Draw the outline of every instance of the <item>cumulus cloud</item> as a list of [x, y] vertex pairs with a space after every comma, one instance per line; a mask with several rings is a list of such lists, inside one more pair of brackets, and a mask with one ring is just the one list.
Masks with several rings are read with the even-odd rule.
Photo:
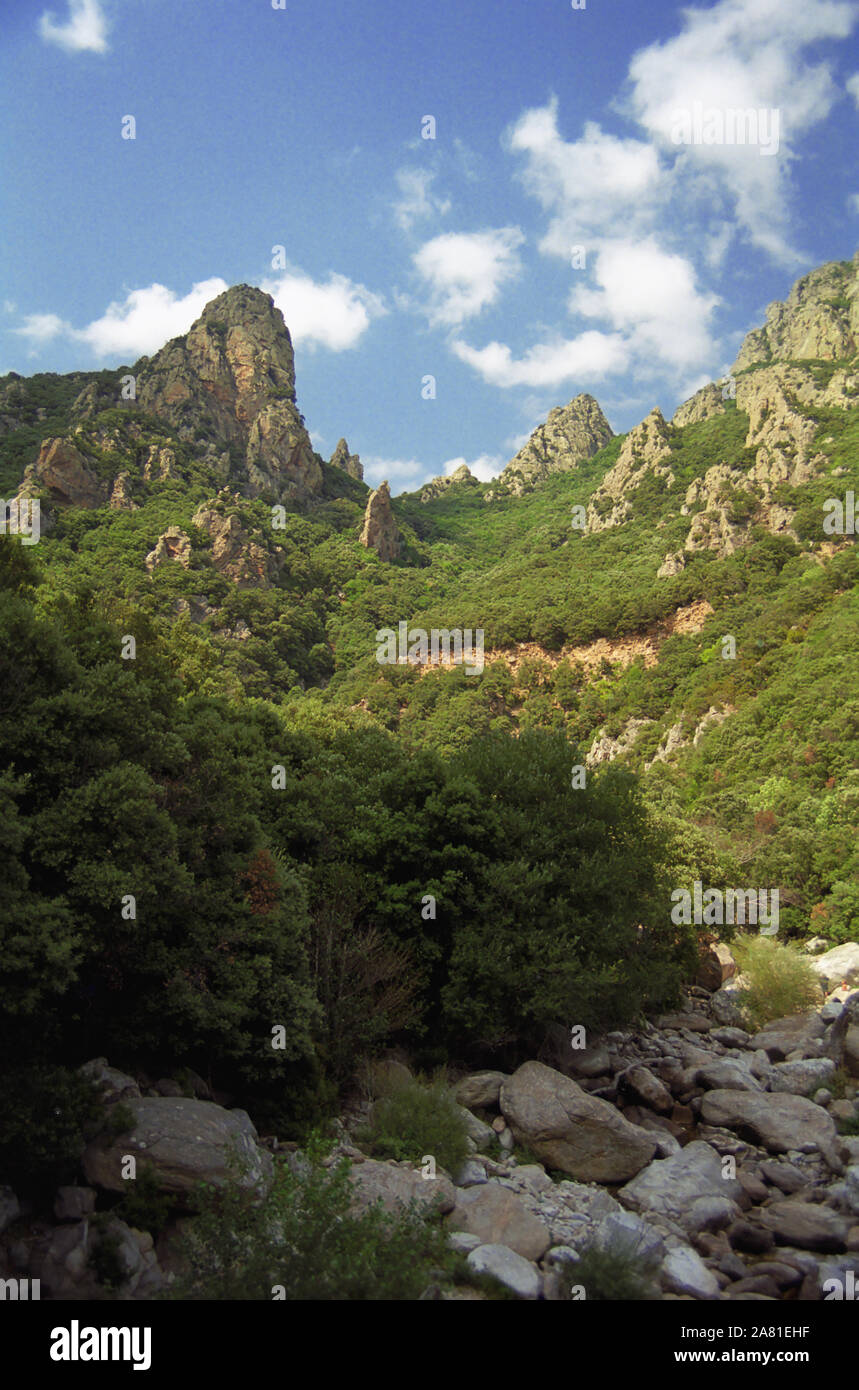
[[295, 345], [310, 350], [321, 347], [337, 352], [356, 347], [373, 320], [387, 312], [382, 298], [362, 285], [354, 282], [341, 274], [331, 273], [326, 281], [318, 282], [295, 268], [288, 268], [281, 276], [263, 282], [261, 287], [272, 296], [277, 306], [282, 312]]
[[208, 302], [229, 288], [222, 278], [214, 277], [193, 285], [189, 293], [181, 297], [165, 286], [155, 283], [148, 287], [130, 291], [125, 300], [111, 303], [105, 313], [82, 330], [72, 330], [72, 336], [90, 346], [97, 357], [117, 356], [128, 362], [141, 355], [151, 355], [162, 347], [169, 339], [186, 333]]
[[476, 315], [497, 300], [501, 286], [519, 275], [522, 266], [516, 250], [525, 239], [519, 227], [507, 227], [479, 232], [443, 234], [424, 244], [413, 258], [413, 263], [431, 291], [427, 311], [431, 324], [453, 327]]
[[478, 372], [487, 383], [504, 388], [521, 386], [538, 387], [555, 387], [566, 381], [578, 382], [598, 379], [607, 374], [624, 369], [629, 359], [628, 347], [619, 334], [606, 334], [592, 329], [571, 340], [558, 337], [553, 341], [533, 346], [519, 359], [515, 359], [508, 345], [495, 341], [478, 350], [459, 339], [450, 344], [457, 357]]
[[450, 200], [441, 198], [432, 193], [431, 188], [435, 178], [435, 172], [424, 169], [407, 167], [399, 170], [395, 176], [400, 196], [392, 205], [396, 221], [402, 229], [408, 231], [416, 221], [423, 220], [434, 215], [444, 215], [450, 210], [451, 204]]
[[621, 215], [627, 224], [650, 208], [662, 180], [658, 154], [651, 143], [635, 139], [620, 139], [604, 132], [597, 123], [587, 122], [581, 140], [565, 141], [558, 130], [557, 100], [553, 98], [546, 106], [527, 110], [514, 125], [507, 140], [510, 150], [527, 156], [521, 178], [526, 188], [552, 216], [539, 248], [545, 253], [568, 257], [571, 246], [610, 228]]
[[56, 314], [34, 314], [26, 316], [22, 325], [11, 331], [21, 336], [28, 338], [34, 347], [39, 347], [51, 341], [59, 335], [70, 332], [70, 325], [66, 323]]
[[654, 356], [669, 365], [686, 368], [708, 360], [714, 351], [708, 327], [708, 320], [719, 301], [717, 297], [697, 290], [694, 266], [683, 256], [666, 252], [651, 238], [642, 242], [620, 239], [604, 244], [598, 253], [594, 273], [598, 288], [577, 288], [570, 294], [569, 307], [573, 313], [604, 319], [615, 329], [625, 333], [636, 356]]
[[[629, 110], [661, 149], [677, 155], [673, 171], [678, 180], [708, 174], [732, 201], [736, 218], [753, 242], [784, 262], [798, 259], [786, 241], [788, 173], [796, 137], [827, 116], [839, 91], [826, 61], [806, 62], [803, 51], [822, 40], [848, 37], [857, 15], [853, 5], [836, 0], [722, 0], [708, 9], [684, 9], [682, 31], [674, 37], [653, 44], [635, 54], [629, 66]], [[697, 102], [703, 111], [776, 112], [778, 121], [776, 151], [765, 158], [754, 145], [676, 142], [679, 114], [693, 112]], [[765, 139], [773, 145], [771, 129]]]
[[410, 484], [412, 488], [429, 473], [426, 465], [414, 459], [397, 459], [361, 454], [364, 471], [364, 480], [374, 487], [378, 487], [383, 480], [388, 480], [392, 494], [399, 488], [404, 491]]
[[57, 23], [53, 11], [47, 11], [42, 14], [38, 27], [39, 34], [47, 42], [56, 44], [69, 52], [89, 51], [102, 53], [107, 51], [107, 22], [98, 0], [68, 0], [68, 18], [63, 23]]
[[847, 81], [846, 86], [847, 91], [853, 97], [858, 109], [859, 107], [859, 71], [850, 77]]

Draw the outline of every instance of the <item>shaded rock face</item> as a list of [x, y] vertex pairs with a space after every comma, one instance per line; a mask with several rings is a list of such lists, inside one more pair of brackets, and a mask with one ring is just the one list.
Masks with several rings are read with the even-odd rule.
[[247, 587], [262, 588], [270, 587], [278, 575], [282, 564], [282, 553], [278, 551], [273, 554], [252, 540], [236, 514], [225, 515], [214, 508], [213, 503], [207, 503], [198, 508], [192, 519], [192, 524], [207, 532], [212, 540], [212, 562], [215, 568], [241, 588]]
[[363, 480], [363, 469], [359, 455], [350, 453], [348, 445], [345, 439], [341, 438], [336, 446], [329, 462], [331, 466], [338, 467], [357, 480]]
[[361, 544], [368, 548], [373, 548], [382, 560], [389, 562], [399, 557], [402, 548], [400, 534], [392, 512], [388, 481], [383, 481], [378, 489], [371, 493], [366, 508], [362, 530], [359, 538]]
[[46, 489], [50, 491], [51, 500], [63, 505], [97, 508], [107, 501], [111, 490], [108, 484], [97, 477], [84, 456], [69, 439], [49, 438], [42, 441], [36, 461], [25, 469], [20, 495], [31, 496]]
[[816, 269], [796, 282], [785, 302], [774, 302], [767, 307], [767, 323], [746, 336], [732, 371], [739, 372], [758, 363], [766, 363], [776, 359], [803, 359], [838, 360], [850, 357], [859, 350], [859, 251], [850, 262], [832, 262]]
[[121, 472], [114, 481], [109, 503], [111, 509], [137, 511], [137, 505], [133, 500], [130, 489], [131, 481], [131, 475], [127, 472]]
[[280, 499], [301, 498], [319, 492], [323, 476], [296, 404], [293, 347], [282, 315], [268, 295], [247, 285], [238, 285], [213, 300], [185, 336], [173, 340], [151, 359], [143, 358], [137, 366], [139, 406], [169, 422], [181, 439], [194, 439], [199, 431], [237, 447], [246, 458], [246, 491], [252, 496], [270, 493]]
[[600, 531], [618, 525], [632, 514], [626, 494], [635, 489], [649, 473], [664, 478], [670, 486], [675, 476], [666, 460], [671, 450], [671, 431], [659, 409], [655, 407], [646, 418], [628, 434], [623, 443], [617, 461], [607, 473], [588, 506], [587, 513], [588, 530]]
[[545, 422], [534, 431], [527, 442], [501, 473], [498, 485], [516, 495], [529, 491], [553, 473], [573, 470], [582, 461], [591, 457], [612, 439], [614, 433], [594, 396], [584, 393], [576, 397], [565, 406], [552, 409]]
[[88, 1182], [97, 1187], [118, 1192], [126, 1191], [127, 1179], [123, 1177], [123, 1155], [131, 1155], [151, 1166], [163, 1189], [177, 1194], [190, 1192], [200, 1180], [221, 1187], [230, 1180], [230, 1161], [233, 1154], [245, 1171], [239, 1180], [242, 1187], [267, 1190], [273, 1173], [272, 1157], [256, 1145], [257, 1132], [244, 1110], [227, 1111], [210, 1102], [175, 1098], [144, 1098], [125, 1101], [135, 1118], [131, 1133], [92, 1142], [84, 1153], [83, 1166]]

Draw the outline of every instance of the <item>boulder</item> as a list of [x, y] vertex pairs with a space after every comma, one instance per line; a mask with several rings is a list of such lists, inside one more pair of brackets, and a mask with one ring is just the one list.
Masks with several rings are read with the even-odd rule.
[[728, 1089], [755, 1092], [761, 1092], [763, 1088], [753, 1075], [748, 1064], [728, 1058], [719, 1058], [695, 1070], [695, 1084], [708, 1089]]
[[627, 1069], [619, 1079], [619, 1083], [624, 1092], [632, 1096], [636, 1102], [660, 1113], [670, 1113], [674, 1104], [673, 1098], [663, 1082], [643, 1065], [637, 1064]]
[[750, 1047], [764, 1050], [771, 1061], [784, 1061], [792, 1052], [799, 1052], [807, 1056], [819, 1056], [825, 1031], [825, 1025], [816, 1012], [812, 1011], [779, 1019], [771, 1022], [751, 1039]]
[[709, 1300], [719, 1298], [720, 1286], [715, 1276], [705, 1265], [698, 1254], [690, 1246], [678, 1246], [669, 1251], [663, 1262], [661, 1273], [663, 1286], [667, 1291], [696, 1298]]
[[111, 1137], [101, 1136], [87, 1146], [82, 1161], [87, 1181], [96, 1187], [118, 1192], [127, 1190], [128, 1179], [122, 1177], [123, 1159], [130, 1154], [138, 1160], [138, 1167], [151, 1167], [162, 1189], [177, 1194], [189, 1193], [200, 1181], [221, 1187], [232, 1179], [231, 1160], [238, 1163], [237, 1180], [242, 1187], [264, 1192], [270, 1186], [273, 1170], [272, 1157], [257, 1146], [257, 1132], [245, 1111], [228, 1111], [211, 1102], [173, 1098], [145, 1098], [126, 1101], [135, 1121], [129, 1133]]
[[830, 1080], [835, 1070], [835, 1063], [827, 1058], [811, 1058], [792, 1062], [774, 1063], [770, 1077], [770, 1091], [777, 1093], [788, 1093], [807, 1096]]
[[133, 1078], [110, 1066], [105, 1058], [95, 1058], [80, 1067], [80, 1074], [93, 1082], [103, 1103], [108, 1104], [121, 1100], [129, 1100], [141, 1097], [140, 1087]]
[[603, 1044], [597, 1044], [591, 1047], [583, 1049], [571, 1049], [570, 1057], [566, 1064], [568, 1071], [576, 1077], [588, 1078], [611, 1074], [611, 1062], [608, 1048]]
[[7, 1186], [0, 1186], [0, 1234], [20, 1216], [20, 1207], [17, 1197], [12, 1189]]
[[535, 1300], [539, 1298], [542, 1285], [540, 1274], [528, 1260], [503, 1244], [481, 1244], [467, 1256], [467, 1264], [475, 1272], [492, 1276], [521, 1299]]
[[753, 1093], [718, 1088], [705, 1094], [701, 1103], [701, 1115], [705, 1123], [732, 1130], [741, 1137], [763, 1146], [774, 1154], [799, 1149], [807, 1152], [817, 1148], [826, 1156], [833, 1153], [836, 1139], [836, 1128], [830, 1116], [808, 1099], [791, 1094]]
[[491, 1145], [496, 1136], [492, 1128], [467, 1109], [461, 1105], [457, 1107], [464, 1124], [468, 1136], [475, 1142], [479, 1150]]
[[664, 1254], [664, 1241], [660, 1232], [632, 1212], [619, 1211], [610, 1213], [601, 1220], [594, 1238], [594, 1245], [600, 1249], [621, 1252], [633, 1257], [643, 1265], [661, 1260]]
[[532, 1214], [521, 1198], [514, 1192], [494, 1181], [484, 1185], [458, 1191], [456, 1207], [447, 1219], [449, 1228], [468, 1232], [479, 1237], [486, 1244], [505, 1245], [526, 1259], [537, 1260], [548, 1250], [551, 1240], [549, 1228]]
[[[739, 1181], [724, 1178], [720, 1156], [710, 1144], [696, 1139], [676, 1154], [664, 1159], [657, 1159], [619, 1190], [618, 1198], [627, 1207], [639, 1213], [658, 1215], [680, 1223], [687, 1230], [704, 1229], [695, 1226], [693, 1208], [695, 1201], [707, 1197], [737, 1203], [742, 1200], [743, 1190]], [[708, 1227], [712, 1214], [708, 1211], [706, 1219], [702, 1210], [702, 1221]]]
[[653, 1137], [624, 1119], [613, 1106], [584, 1092], [573, 1080], [539, 1062], [527, 1062], [502, 1086], [500, 1099], [501, 1109], [516, 1138], [527, 1146], [547, 1167], [560, 1170], [582, 1181], [623, 1182], [634, 1176], [652, 1158], [657, 1146]]
[[502, 1084], [509, 1078], [507, 1073], [489, 1070], [475, 1073], [465, 1077], [457, 1084], [454, 1092], [456, 1101], [462, 1106], [470, 1110], [480, 1108], [497, 1108]]
[[78, 1221], [95, 1211], [96, 1194], [95, 1190], [87, 1187], [69, 1186], [63, 1186], [58, 1189], [54, 1202], [54, 1215], [58, 1221]]
[[849, 986], [859, 986], [859, 943], [847, 942], [828, 951], [812, 960], [811, 967], [819, 977], [827, 994], [844, 982]]
[[825, 1253], [838, 1253], [845, 1250], [850, 1223], [827, 1206], [789, 1200], [785, 1200], [763, 1209], [759, 1214], [758, 1218], [763, 1227], [771, 1232], [777, 1244]]
[[722, 943], [715, 943], [701, 956], [696, 981], [699, 986], [713, 993], [721, 988], [723, 984], [737, 973], [737, 966], [728, 946]]
[[379, 1202], [387, 1213], [397, 1213], [414, 1201], [426, 1211], [437, 1211], [443, 1214], [452, 1211], [456, 1204], [457, 1192], [450, 1180], [443, 1175], [424, 1179], [422, 1170], [369, 1159], [353, 1167], [350, 1177], [353, 1189], [353, 1210], [364, 1211]]

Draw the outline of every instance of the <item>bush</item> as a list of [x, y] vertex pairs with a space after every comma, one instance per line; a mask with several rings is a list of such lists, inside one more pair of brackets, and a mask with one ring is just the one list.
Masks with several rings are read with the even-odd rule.
[[175, 1281], [168, 1294], [171, 1299], [266, 1300], [403, 1300], [418, 1299], [429, 1283], [441, 1276], [451, 1281], [463, 1262], [447, 1248], [443, 1230], [436, 1219], [426, 1219], [411, 1209], [394, 1218], [378, 1208], [356, 1214], [349, 1209], [352, 1195], [347, 1159], [325, 1170], [316, 1151], [298, 1174], [278, 1162], [272, 1189], [263, 1203], [235, 1184], [219, 1190], [201, 1187], [196, 1198], [198, 1214], [188, 1223], [179, 1243], [178, 1255], [187, 1271]]
[[102, 1112], [97, 1090], [89, 1080], [63, 1067], [31, 1066], [11, 1071], [0, 1079], [0, 1183], [8, 1183], [18, 1193], [45, 1199], [60, 1185], [70, 1182], [77, 1174], [83, 1149], [98, 1127]]
[[135, 1181], [126, 1183], [125, 1195], [111, 1213], [132, 1228], [148, 1232], [156, 1239], [167, 1224], [176, 1203], [171, 1194], [163, 1190], [153, 1169], [146, 1167], [141, 1169]]
[[361, 1137], [375, 1155], [419, 1163], [425, 1155], [432, 1155], [439, 1166], [454, 1174], [468, 1156], [467, 1133], [464, 1119], [446, 1087], [440, 1081], [425, 1087], [417, 1081], [408, 1081], [375, 1103], [370, 1122]]
[[576, 1286], [584, 1287], [586, 1301], [616, 1301], [647, 1300], [659, 1297], [651, 1278], [651, 1265], [625, 1249], [591, 1246], [574, 1265], [565, 1270], [564, 1287], [568, 1297]]
[[749, 978], [749, 986], [740, 991], [741, 1002], [750, 1023], [758, 1028], [775, 1019], [806, 1011], [820, 1001], [820, 982], [809, 961], [795, 946], [780, 943], [771, 937], [745, 935], [737, 937], [731, 946], [741, 972]]

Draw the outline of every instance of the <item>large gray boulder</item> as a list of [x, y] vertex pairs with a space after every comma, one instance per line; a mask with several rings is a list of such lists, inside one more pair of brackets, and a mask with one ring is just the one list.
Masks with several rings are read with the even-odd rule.
[[526, 1259], [537, 1260], [548, 1250], [551, 1243], [549, 1228], [529, 1211], [523, 1200], [514, 1192], [494, 1182], [457, 1191], [457, 1206], [448, 1218], [449, 1229], [468, 1232], [479, 1237], [486, 1244], [507, 1246]]
[[772, 1154], [796, 1150], [810, 1151], [817, 1147], [833, 1168], [841, 1168], [836, 1153], [836, 1127], [831, 1117], [819, 1106], [804, 1097], [791, 1094], [752, 1093], [718, 1088], [705, 1094], [701, 1103], [701, 1117], [707, 1124], [732, 1130], [744, 1138], [765, 1146]]
[[752, 1049], [763, 1049], [772, 1061], [783, 1061], [793, 1052], [800, 1052], [806, 1057], [821, 1056], [826, 1027], [817, 1012], [812, 1011], [802, 1014], [792, 1015], [770, 1022], [757, 1034], [753, 1037], [749, 1045]]
[[433, 1178], [424, 1178], [421, 1170], [373, 1160], [368, 1160], [352, 1167], [350, 1176], [353, 1189], [353, 1210], [364, 1211], [378, 1202], [386, 1212], [393, 1214], [400, 1212], [414, 1201], [427, 1212], [434, 1211], [445, 1213], [452, 1210], [456, 1202], [456, 1192], [451, 1181], [441, 1174]]
[[759, 1213], [759, 1219], [764, 1228], [772, 1232], [777, 1244], [826, 1253], [838, 1253], [845, 1250], [849, 1226], [848, 1222], [829, 1207], [799, 1201], [785, 1200], [768, 1207]]
[[89, 1184], [112, 1191], [127, 1191], [130, 1179], [122, 1176], [125, 1157], [134, 1156], [139, 1172], [144, 1166], [153, 1169], [161, 1187], [176, 1194], [190, 1192], [200, 1181], [222, 1187], [234, 1177], [230, 1162], [237, 1165], [235, 1177], [242, 1187], [266, 1192], [271, 1182], [274, 1167], [271, 1156], [256, 1145], [257, 1133], [246, 1112], [239, 1110], [227, 1111], [214, 1103], [184, 1098], [144, 1098], [125, 1101], [134, 1118], [130, 1133], [112, 1137], [101, 1136], [87, 1146], [82, 1163]]
[[832, 949], [810, 961], [812, 968], [819, 977], [827, 994], [843, 983], [849, 986], [859, 986], [859, 943], [849, 942]]
[[743, 1188], [737, 1180], [724, 1178], [721, 1157], [708, 1143], [696, 1140], [672, 1156], [654, 1161], [619, 1190], [618, 1197], [625, 1206], [641, 1214], [659, 1215], [677, 1222], [690, 1231], [707, 1228], [711, 1221], [711, 1210], [695, 1207], [704, 1199], [716, 1199], [725, 1203], [725, 1225], [732, 1214], [730, 1207], [742, 1200]]
[[548, 1167], [562, 1171], [583, 1182], [623, 1182], [634, 1176], [650, 1161], [657, 1149], [655, 1137], [631, 1124], [610, 1104], [588, 1094], [573, 1080], [539, 1062], [524, 1063], [501, 1088], [500, 1107], [517, 1140], [525, 1144]]
[[456, 1101], [462, 1106], [470, 1110], [478, 1108], [497, 1108], [501, 1085], [509, 1078], [507, 1073], [489, 1070], [471, 1074], [463, 1078], [457, 1085], [454, 1093]]
[[467, 1263], [474, 1272], [491, 1275], [512, 1292], [522, 1299], [535, 1300], [539, 1297], [542, 1285], [540, 1274], [530, 1262], [503, 1244], [481, 1244], [467, 1256]]

